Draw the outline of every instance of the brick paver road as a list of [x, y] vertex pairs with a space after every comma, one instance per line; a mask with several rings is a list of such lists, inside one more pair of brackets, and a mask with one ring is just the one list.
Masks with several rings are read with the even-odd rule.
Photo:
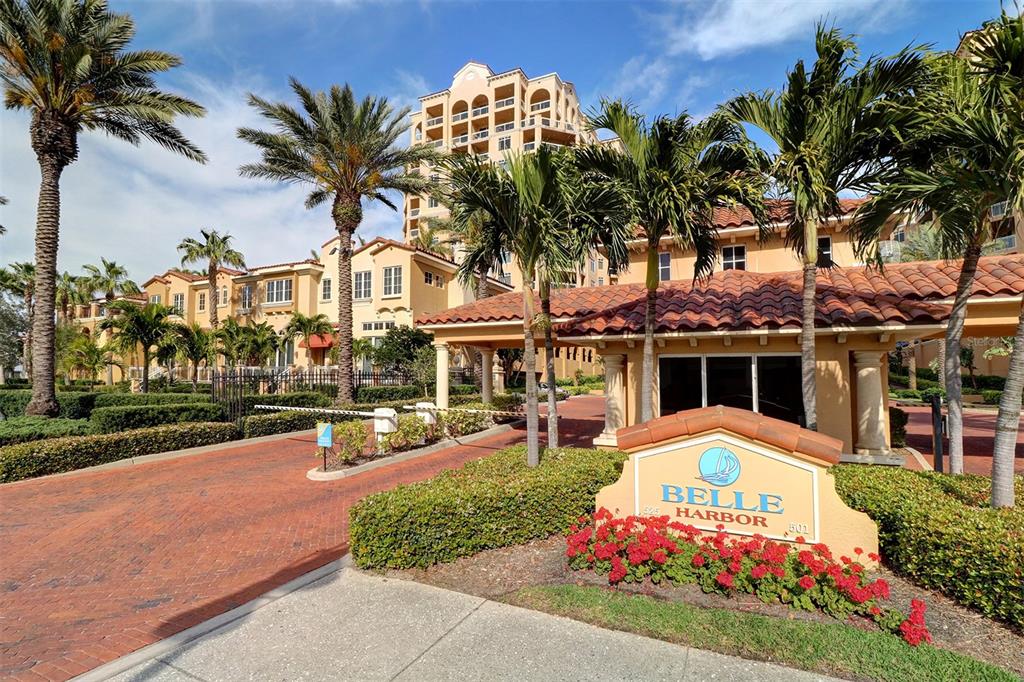
[[[346, 551], [348, 507], [367, 494], [421, 479], [523, 440], [523, 430], [518, 430], [338, 481], [311, 482], [304, 473], [315, 464], [313, 436], [225, 448], [214, 453], [106, 471], [0, 485], [0, 678], [63, 680], [166, 637], [244, 603], [300, 575], [340, 557]], [[562, 403], [562, 432], [565, 445], [587, 445], [603, 426], [603, 398], [585, 397]]]
[[[991, 475], [991, 459], [995, 429], [996, 411], [976, 408], [967, 408], [964, 414], [964, 468], [967, 473]], [[899, 406], [908, 413], [907, 444], [920, 451], [931, 467], [932, 464], [932, 437], [931, 412], [929, 407], [915, 406]], [[1024, 420], [1023, 418], [1016, 445], [1015, 471], [1024, 474]], [[945, 462], [948, 468], [948, 443]]]

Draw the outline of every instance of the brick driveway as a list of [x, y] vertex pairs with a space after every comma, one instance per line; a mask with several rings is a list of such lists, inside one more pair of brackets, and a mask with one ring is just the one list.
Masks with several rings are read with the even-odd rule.
[[[302, 574], [338, 558], [346, 551], [348, 507], [367, 494], [424, 478], [522, 440], [525, 432], [517, 430], [334, 482], [309, 482], [304, 473], [316, 463], [312, 436], [224, 448], [214, 453], [118, 469], [0, 485], [0, 678], [64, 680], [234, 608]], [[566, 445], [587, 445], [603, 426], [603, 398], [585, 397], [562, 403], [561, 431]]]
[[[967, 473], [991, 475], [992, 455], [996, 416], [996, 410], [973, 409], [967, 408], [964, 414], [964, 468]], [[929, 407], [904, 405], [899, 407], [908, 413], [907, 444], [921, 452], [927, 462], [932, 466], [932, 441], [931, 412]], [[1015, 471], [1024, 474], [1024, 417], [1020, 426], [1015, 455]], [[945, 464], [948, 471], [948, 442], [946, 448]]]

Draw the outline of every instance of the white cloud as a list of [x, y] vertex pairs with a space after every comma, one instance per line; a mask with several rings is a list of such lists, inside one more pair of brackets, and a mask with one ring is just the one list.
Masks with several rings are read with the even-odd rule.
[[[187, 82], [184, 91], [209, 109], [205, 118], [179, 120], [180, 128], [210, 156], [207, 165], [193, 163], [147, 142], [138, 148], [96, 133], [82, 133], [80, 159], [65, 171], [62, 181], [62, 219], [58, 269], [74, 272], [103, 256], [128, 266], [133, 278], [141, 281], [180, 262], [175, 246], [182, 239], [208, 227], [231, 233], [250, 265], [301, 260], [335, 233], [327, 207], [307, 211], [302, 204], [309, 189], [238, 177], [238, 165], [257, 159], [256, 150], [235, 137], [237, 127], [266, 125], [246, 104], [246, 94], [252, 89], [269, 98], [291, 100], [290, 92], [269, 88], [258, 79], [224, 84], [197, 77]], [[9, 231], [0, 239], [0, 264], [33, 259], [33, 237], [39, 177], [37, 162], [29, 144], [27, 114], [3, 110], [0, 119], [0, 188], [11, 204], [0, 209], [0, 221]], [[382, 205], [368, 205], [360, 232], [367, 238], [380, 235], [401, 238], [401, 215]]]
[[728, 55], [735, 55], [750, 49], [780, 44], [797, 37], [805, 37], [819, 19], [835, 21], [841, 26], [856, 21], [861, 30], [882, 24], [904, 10], [905, 0], [716, 0], [708, 3], [685, 3], [677, 11], [652, 17], [657, 31], [663, 32], [668, 54], [694, 53], [706, 60]]
[[631, 101], [641, 111], [652, 115], [660, 112], [673, 114], [691, 107], [697, 92], [711, 81], [707, 73], [680, 75], [670, 59], [664, 56], [653, 57], [635, 56], [624, 63], [616, 73], [612, 81], [600, 87], [600, 97], [621, 98]]

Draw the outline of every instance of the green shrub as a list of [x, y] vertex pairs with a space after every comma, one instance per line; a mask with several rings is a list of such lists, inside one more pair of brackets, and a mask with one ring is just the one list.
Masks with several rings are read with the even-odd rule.
[[356, 389], [354, 398], [356, 403], [375, 403], [391, 401], [422, 399], [424, 394], [422, 387], [411, 385], [398, 385], [396, 386], [362, 386]]
[[922, 400], [922, 393], [920, 390], [904, 389], [898, 389], [891, 392], [896, 398], [905, 399]]
[[566, 531], [572, 522], [593, 510], [595, 493], [619, 478], [626, 455], [612, 451], [569, 449], [546, 450], [538, 467], [526, 467], [525, 447], [514, 447], [466, 464], [462, 469], [445, 471], [428, 480], [370, 496], [355, 504], [350, 513], [350, 547], [357, 566], [364, 568], [394, 568], [423, 567], [449, 561], [487, 549], [514, 545]]
[[249, 438], [314, 429], [317, 422], [329, 422], [337, 424], [350, 420], [358, 420], [361, 424], [361, 419], [357, 417], [349, 417], [324, 413], [298, 412], [290, 412], [286, 411], [269, 414], [258, 414], [245, 417], [242, 421], [242, 433], [244, 438]]
[[211, 392], [211, 383], [199, 383], [196, 391], [194, 391], [191, 382], [177, 382], [174, 384], [165, 386], [160, 391], [165, 394], [205, 394], [209, 395]]
[[[372, 403], [358, 403], [350, 405], [344, 408], [359, 411], [367, 411], [371, 412], [376, 408], [392, 408], [402, 412], [402, 408], [406, 406], [412, 406], [419, 402], [433, 402], [433, 398], [423, 398], [421, 394], [417, 399], [405, 399]], [[481, 401], [479, 394], [472, 394], [470, 395], [452, 395], [449, 399], [449, 406], [453, 407]]]
[[200, 402], [210, 402], [211, 396], [207, 394], [147, 393], [104, 393], [96, 396], [93, 409], [98, 408], [118, 406], [133, 406], [167, 404], [176, 404]]
[[[453, 411], [440, 414], [442, 425], [446, 436], [450, 438], [456, 438], [478, 432], [493, 427], [495, 423], [491, 415], [484, 413], [458, 412]], [[490, 409], [482, 403], [471, 403], [459, 407], [467, 409]]]
[[492, 399], [491, 404], [495, 410], [516, 412], [521, 410], [525, 402], [525, 395], [518, 393], [504, 393], [494, 395]]
[[97, 433], [109, 433], [169, 424], [188, 422], [206, 422], [223, 421], [226, 417], [224, 405], [206, 402], [187, 402], [189, 403], [128, 406], [116, 406], [97, 408], [93, 410], [91, 420]]
[[243, 395], [243, 413], [247, 415], [261, 413], [261, 411], [255, 409], [255, 405], [264, 405], [298, 407], [325, 408], [331, 405], [331, 398], [322, 393], [310, 391], [293, 392], [274, 394]]
[[985, 404], [998, 405], [1001, 399], [1003, 392], [1002, 390], [986, 390], [988, 389], [980, 391], [983, 397], [983, 401]]
[[983, 390], [994, 390], [1003, 391], [1005, 387], [1005, 377], [990, 375], [977, 375], [975, 377], [978, 388]]
[[889, 424], [890, 444], [894, 447], [904, 447], [906, 444], [906, 428], [908, 421], [908, 413], [895, 407], [889, 406]]
[[449, 395], [470, 395], [477, 394], [479, 389], [473, 384], [455, 384], [449, 386]]
[[595, 383], [583, 384], [576, 386], [570, 386], [565, 389], [570, 396], [588, 395], [591, 391], [598, 390], [604, 390], [604, 382], [600, 383]]
[[22, 416], [0, 422], [0, 447], [8, 445], [50, 438], [78, 435], [84, 435], [92, 433], [92, 424], [87, 420], [56, 418], [51, 418], [36, 416]]
[[443, 418], [435, 425], [427, 425], [417, 414], [402, 414], [398, 415], [396, 431], [384, 435], [380, 442], [381, 449], [387, 452], [398, 452], [412, 449], [422, 444], [427, 444], [438, 441], [443, 433]]
[[129, 458], [162, 452], [220, 443], [238, 439], [237, 427], [229, 423], [190, 423], [192, 424], [164, 426], [113, 434], [91, 435], [50, 439], [12, 445], [0, 448], [0, 482], [9, 482], [44, 475], [69, 471]]
[[334, 425], [332, 432], [334, 442], [337, 447], [335, 456], [339, 462], [349, 463], [361, 456], [367, 448], [369, 437], [366, 425], [360, 420], [355, 420]]
[[1024, 627], [1024, 509], [1020, 502], [1024, 497], [1024, 477], [1015, 476], [1018, 504], [1013, 509], [994, 509], [988, 506], [990, 480], [980, 476], [958, 476], [885, 467], [842, 465], [833, 468], [838, 492], [851, 507], [865, 512], [878, 523], [880, 544], [888, 566], [926, 588], [940, 590], [952, 598], [987, 615]]
[[921, 367], [916, 369], [916, 374], [919, 379], [922, 379], [935, 382], [938, 381], [938, 375], [936, 371], [930, 368], [926, 367]]
[[[90, 392], [81, 392], [63, 391], [56, 394], [60, 410], [58, 416], [70, 419], [87, 419], [91, 412], [97, 394]], [[0, 391], [0, 414], [9, 419], [25, 415], [25, 409], [31, 398], [31, 388], [18, 390]]]
[[931, 387], [920, 391], [922, 401], [931, 402], [932, 397], [936, 395], [944, 399], [946, 398], [946, 393], [944, 389], [940, 387]]

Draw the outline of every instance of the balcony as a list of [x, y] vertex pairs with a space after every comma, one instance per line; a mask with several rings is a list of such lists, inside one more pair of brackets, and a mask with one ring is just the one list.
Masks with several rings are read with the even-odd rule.
[[420, 208], [414, 208], [409, 211], [410, 218], [414, 218], [419, 216], [420, 212]]
[[479, 140], [487, 139], [489, 136], [489, 130], [480, 130], [482, 131], [475, 132], [472, 137], [474, 141]]
[[434, 148], [442, 148], [444, 145], [444, 141], [442, 138], [441, 140], [432, 141], [432, 142], [428, 144]]
[[480, 107], [474, 108], [472, 111], [472, 117], [474, 118], [485, 115], [489, 113], [489, 105], [485, 105]]
[[530, 110], [531, 112], [538, 111], [550, 108], [551, 103], [550, 100], [546, 100], [532, 104], [531, 103]]
[[506, 108], [515, 104], [515, 97], [509, 97], [495, 102], [495, 109], [498, 110]]
[[514, 130], [515, 126], [515, 121], [505, 123], [501, 124], [495, 126], [494, 132], [497, 133]]
[[536, 147], [536, 143], [534, 142], [528, 142], [523, 145], [523, 150], [526, 151], [533, 151]]
[[467, 111], [452, 115], [451, 122], [454, 123], [467, 120], [469, 117], [469, 112]]
[[450, 145], [453, 147], [461, 146], [467, 144], [469, 139], [469, 134], [462, 134], [464, 135], [453, 137]]
[[426, 127], [432, 127], [437, 126], [442, 124], [444, 119], [443, 115], [441, 116], [434, 117], [426, 120]]
[[481, 161], [488, 161], [489, 159], [489, 155], [486, 151], [482, 153], [478, 154], [477, 153], [476, 158]]

